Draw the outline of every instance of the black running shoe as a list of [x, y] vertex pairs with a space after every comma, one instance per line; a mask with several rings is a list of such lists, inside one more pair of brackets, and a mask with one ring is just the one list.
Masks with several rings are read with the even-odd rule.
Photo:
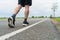
[[30, 24], [26, 21], [24, 21], [23, 24], [23, 26], [29, 25]]
[[14, 17], [9, 17], [8, 20], [8, 25], [10, 28], [14, 28], [15, 24], [15, 19], [12, 18]]

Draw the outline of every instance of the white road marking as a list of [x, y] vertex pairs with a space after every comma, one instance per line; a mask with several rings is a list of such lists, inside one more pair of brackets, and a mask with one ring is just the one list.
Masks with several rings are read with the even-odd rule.
[[5, 35], [1, 36], [0, 35], [0, 40], [4, 40], [9, 38], [17, 34], [18, 33], [19, 33], [25, 30], [34, 26], [47, 20], [48, 19], [43, 19], [45, 20], [40, 21], [29, 26], [23, 28], [16, 31], [14, 31]]

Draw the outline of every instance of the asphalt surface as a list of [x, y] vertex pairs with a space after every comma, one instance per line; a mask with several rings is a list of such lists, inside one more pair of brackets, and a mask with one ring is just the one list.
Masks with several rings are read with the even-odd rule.
[[[54, 25], [53, 23], [52, 25], [52, 23], [49, 19], [45, 21], [34, 26], [24, 31], [22, 31], [22, 32], [15, 35], [7, 39], [8, 40], [60, 40], [59, 36], [60, 38], [60, 35], [56, 29]], [[0, 36], [2, 36], [6, 34], [10, 33], [19, 29], [24, 28], [24, 26], [22, 26], [23, 19], [19, 20], [16, 20], [16, 24], [15, 28], [9, 28], [7, 24], [8, 24], [7, 20], [4, 20], [0, 21]], [[44, 20], [45, 19], [28, 19], [28, 20], [30, 24], [30, 25], [37, 22]]]

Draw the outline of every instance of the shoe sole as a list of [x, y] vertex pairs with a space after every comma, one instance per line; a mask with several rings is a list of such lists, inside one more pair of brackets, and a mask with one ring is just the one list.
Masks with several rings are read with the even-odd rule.
[[23, 24], [23, 26], [28, 26], [30, 24]]
[[11, 18], [8, 18], [8, 25], [10, 28], [14, 28], [14, 26], [12, 24], [13, 22]]

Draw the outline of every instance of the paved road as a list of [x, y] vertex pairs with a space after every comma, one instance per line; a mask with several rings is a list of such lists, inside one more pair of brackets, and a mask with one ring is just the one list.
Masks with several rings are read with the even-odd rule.
[[[45, 20], [45, 21], [40, 23], [36, 25], [31, 27], [32, 28], [29, 28], [26, 30], [16, 34], [16, 35], [13, 36], [7, 39], [7, 40], [60, 40], [60, 39], [59, 39], [60, 35], [56, 29], [55, 27], [50, 20], [46, 19], [48, 20]], [[22, 25], [23, 19], [19, 20], [16, 20], [16, 27], [11, 29], [11, 27], [10, 29], [7, 25], [7, 20], [3, 21], [0, 21], [0, 36], [2, 36], [6, 34], [10, 33], [19, 29], [24, 28]], [[44, 19], [30, 19], [28, 20], [30, 24], [31, 25], [37, 22], [44, 20]]]

